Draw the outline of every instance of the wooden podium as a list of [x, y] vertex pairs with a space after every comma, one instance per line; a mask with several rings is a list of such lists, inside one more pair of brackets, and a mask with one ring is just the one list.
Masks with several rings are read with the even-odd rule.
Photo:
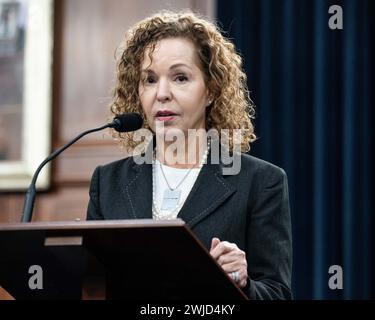
[[[143, 219], [141, 220], [122, 220], [30, 223], [0, 224], [0, 285], [16, 299], [109, 299], [148, 300], [165, 299], [171, 300], [192, 299], [212, 299], [241, 300], [248, 299], [214, 260], [182, 220], [158, 221]], [[30, 279], [34, 276], [31, 266], [38, 266], [42, 272], [43, 289], [30, 288]]]

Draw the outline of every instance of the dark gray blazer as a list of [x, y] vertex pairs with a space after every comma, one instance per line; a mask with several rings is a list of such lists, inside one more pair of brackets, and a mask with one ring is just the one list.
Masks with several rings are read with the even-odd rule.
[[[287, 177], [283, 170], [269, 163], [242, 153], [241, 172], [237, 175], [223, 175], [222, 170], [224, 164], [208, 164], [203, 167], [187, 199], [178, 215], [191, 229], [209, 251], [212, 237], [236, 243], [238, 247], [246, 252], [249, 279], [247, 287], [243, 289], [250, 299], [291, 299], [291, 289], [292, 246], [290, 212], [288, 194]], [[133, 158], [131, 157], [103, 166], [97, 167], [92, 177], [87, 220], [112, 219], [152, 219], [152, 166], [148, 164], [137, 165]]]

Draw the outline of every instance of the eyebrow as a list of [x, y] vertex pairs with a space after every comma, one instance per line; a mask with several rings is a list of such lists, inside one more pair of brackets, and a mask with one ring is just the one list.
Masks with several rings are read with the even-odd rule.
[[175, 64], [170, 67], [170, 69], [175, 69], [181, 67], [186, 67], [190, 69], [192, 68], [187, 65], [183, 63], [177, 63], [179, 64]]
[[[168, 69], [172, 70], [180, 67], [187, 67], [188, 69], [192, 69], [191, 67], [183, 63], [178, 63], [173, 65]], [[146, 68], [148, 69], [143, 69], [142, 72], [148, 73], [153, 72], [151, 73], [155, 72], [151, 69]]]

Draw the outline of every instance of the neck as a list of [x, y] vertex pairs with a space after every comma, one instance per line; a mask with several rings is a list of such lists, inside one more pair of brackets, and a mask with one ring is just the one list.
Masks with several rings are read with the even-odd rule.
[[196, 135], [187, 137], [184, 140], [172, 142], [163, 140], [157, 142], [156, 153], [156, 158], [163, 164], [171, 167], [178, 168], [199, 168], [202, 160], [208, 147], [207, 146], [207, 135], [201, 133]]

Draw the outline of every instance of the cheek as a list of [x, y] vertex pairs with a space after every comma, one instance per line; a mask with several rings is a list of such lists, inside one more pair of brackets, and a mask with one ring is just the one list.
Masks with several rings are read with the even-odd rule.
[[204, 96], [200, 95], [201, 96], [196, 96], [196, 98], [192, 100], [191, 99], [190, 108], [190, 112], [195, 114], [198, 116], [205, 112], [205, 106], [206, 100]]
[[206, 98], [205, 93], [200, 90], [197, 90], [197, 88], [193, 88], [196, 90], [187, 90], [182, 92], [176, 97], [178, 101], [184, 108], [187, 113], [201, 113], [202, 110], [205, 109]]
[[204, 84], [205, 83], [199, 83], [195, 88], [195, 92], [194, 97], [195, 97], [194, 101], [194, 105], [197, 112], [201, 112], [200, 113], [204, 111], [207, 103], [207, 90]]
[[152, 102], [149, 96], [146, 91], [139, 91], [139, 96], [141, 104], [143, 111], [147, 116], [150, 111], [151, 111], [152, 106]]

